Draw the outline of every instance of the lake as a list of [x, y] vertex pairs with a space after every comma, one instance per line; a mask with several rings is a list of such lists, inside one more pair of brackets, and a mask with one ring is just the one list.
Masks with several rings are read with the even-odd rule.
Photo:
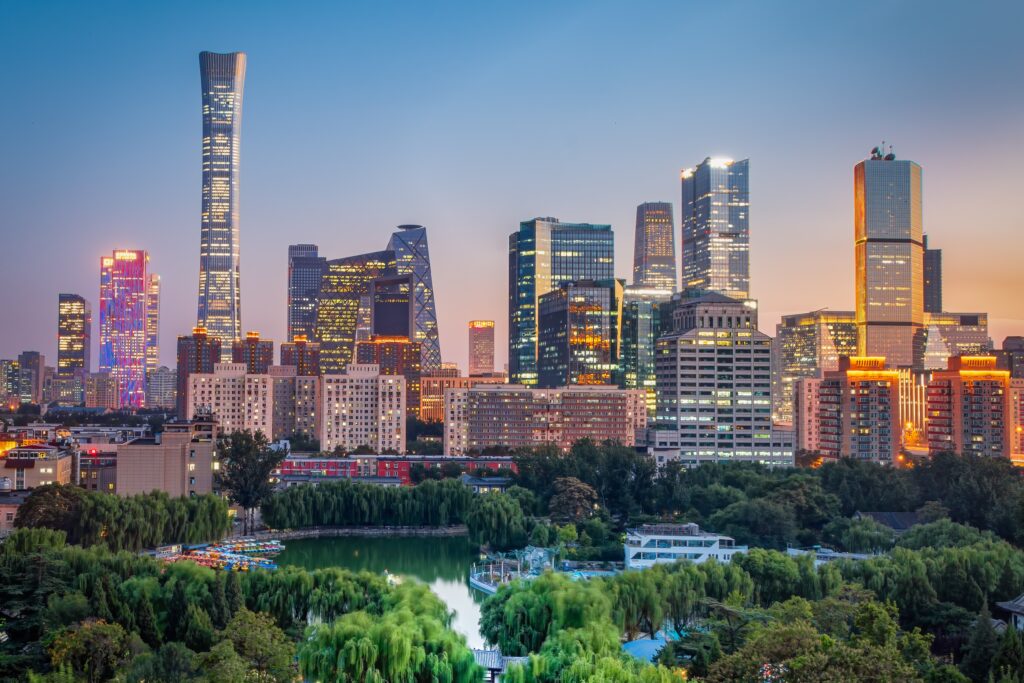
[[465, 636], [471, 649], [484, 647], [479, 631], [480, 604], [486, 596], [470, 588], [467, 575], [471, 564], [479, 558], [479, 553], [471, 547], [466, 537], [405, 537], [383, 538], [340, 537], [292, 540], [285, 542], [286, 549], [275, 559], [279, 565], [292, 565], [310, 569], [337, 567], [358, 571], [368, 571], [381, 574], [386, 570], [393, 575], [424, 582], [455, 614], [452, 626], [455, 631]]

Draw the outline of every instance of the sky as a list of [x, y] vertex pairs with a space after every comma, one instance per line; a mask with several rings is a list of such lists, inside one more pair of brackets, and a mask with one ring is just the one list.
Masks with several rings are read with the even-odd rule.
[[314, 242], [328, 259], [382, 249], [396, 224], [427, 225], [443, 357], [466, 368], [467, 320], [495, 319], [498, 367], [507, 352], [507, 236], [532, 216], [611, 224], [616, 233], [616, 275], [631, 278], [635, 205], [645, 201], [674, 202], [678, 250], [679, 172], [711, 155], [750, 159], [751, 293], [759, 301], [761, 329], [772, 335], [780, 314], [853, 307], [853, 166], [882, 141], [923, 166], [925, 230], [931, 246], [943, 249], [945, 309], [988, 312], [993, 340], [1024, 332], [1024, 219], [1017, 196], [1024, 187], [1024, 2], [875, 2], [343, 2], [37, 2], [0, 2], [0, 293], [0, 359], [33, 348], [55, 365], [58, 292], [80, 293], [97, 309], [99, 257], [117, 248], [146, 249], [163, 281], [161, 359], [174, 367], [174, 340], [195, 324], [199, 254], [201, 166], [200, 50], [248, 53], [241, 142], [241, 246], [242, 326], [279, 342], [285, 337], [287, 245]]

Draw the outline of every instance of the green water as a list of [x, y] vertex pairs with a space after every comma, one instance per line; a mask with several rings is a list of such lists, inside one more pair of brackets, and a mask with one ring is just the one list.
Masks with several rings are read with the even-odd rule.
[[485, 596], [469, 587], [468, 572], [470, 565], [480, 557], [470, 546], [465, 537], [401, 537], [397, 538], [330, 538], [291, 540], [285, 542], [286, 548], [276, 559], [278, 565], [294, 565], [309, 569], [329, 567], [340, 567], [356, 571], [364, 570], [379, 573], [388, 572], [406, 579], [415, 579], [428, 584], [433, 592], [455, 613], [453, 629], [466, 637], [468, 645], [475, 648], [483, 647], [483, 640], [479, 633], [480, 604]]

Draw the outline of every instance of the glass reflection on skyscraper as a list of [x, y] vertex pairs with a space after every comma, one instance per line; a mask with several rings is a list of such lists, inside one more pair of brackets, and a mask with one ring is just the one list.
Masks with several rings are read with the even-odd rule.
[[246, 54], [239, 52], [224, 54], [200, 52], [203, 119], [202, 217], [197, 324], [206, 328], [210, 336], [223, 340], [221, 348], [224, 362], [230, 360], [231, 342], [241, 338], [240, 269], [239, 246], [239, 184], [240, 138], [243, 91], [246, 68]]
[[317, 314], [317, 303], [326, 259], [318, 255], [318, 247], [314, 244], [298, 244], [288, 246], [288, 286], [287, 335], [288, 341], [293, 341], [298, 336], [304, 336], [308, 339], [314, 339]]
[[101, 258], [100, 289], [100, 371], [110, 373], [117, 383], [120, 408], [142, 408], [145, 403], [145, 381], [147, 334], [147, 290], [149, 281], [147, 276], [148, 256], [144, 250], [116, 250], [112, 256]]
[[874, 149], [871, 158], [860, 162], [854, 167], [856, 282], [856, 316], [858, 328], [858, 356], [884, 356], [890, 368], [919, 367], [923, 353], [924, 293], [924, 255], [922, 221], [922, 168], [912, 161], [895, 159], [893, 154], [883, 155], [879, 148]]
[[585, 279], [606, 280], [614, 277], [614, 236], [610, 225], [595, 225], [584, 223], [562, 223], [556, 218], [538, 218], [520, 223], [520, 229], [509, 236], [509, 361], [510, 383], [537, 385], [538, 301], [541, 296], [567, 283]]
[[682, 286], [697, 293], [716, 292], [732, 298], [749, 299], [749, 160], [736, 161], [718, 158], [707, 158], [694, 168], [684, 170], [681, 174], [682, 194], [681, 217], [682, 247]]
[[637, 207], [636, 218], [633, 275], [633, 285], [645, 288], [663, 290], [669, 294], [676, 290], [676, 270], [674, 232], [672, 203], [666, 202], [646, 202]]
[[394, 252], [396, 271], [398, 275], [408, 275], [412, 277], [413, 290], [412, 294], [414, 322], [415, 326], [413, 340], [421, 344], [422, 368], [423, 372], [431, 372], [441, 367], [441, 355], [426, 228], [419, 225], [400, 225], [389, 241], [387, 249]]

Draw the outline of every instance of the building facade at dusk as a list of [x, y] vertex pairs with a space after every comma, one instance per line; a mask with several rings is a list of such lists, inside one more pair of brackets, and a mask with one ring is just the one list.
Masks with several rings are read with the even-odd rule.
[[85, 298], [77, 294], [61, 293], [58, 298], [58, 347], [56, 372], [58, 378], [77, 382], [76, 398], [73, 402], [77, 403], [84, 400], [84, 388], [85, 380], [91, 369], [91, 349], [92, 317], [91, 306]]
[[422, 375], [421, 380], [420, 419], [426, 422], [443, 422], [445, 418], [445, 391], [452, 389], [462, 389], [485, 384], [506, 384], [504, 375], [479, 376], [471, 377], [460, 376], [457, 369], [453, 371], [437, 371], [431, 375]]
[[855, 268], [856, 317], [858, 328], [858, 356], [885, 357], [889, 368], [919, 367], [923, 350], [924, 302], [924, 254], [922, 216], [922, 169], [916, 162], [895, 159], [893, 154], [885, 155], [876, 147], [870, 159], [859, 162], [854, 168]]
[[114, 250], [113, 255], [101, 258], [100, 281], [100, 340], [99, 371], [110, 373], [118, 384], [119, 408], [142, 408], [145, 403], [145, 384], [147, 336], [147, 323], [148, 253], [142, 250], [122, 250]]
[[160, 363], [160, 309], [161, 279], [159, 275], [154, 273], [149, 273], [147, 282], [146, 305], [146, 371], [148, 372], [156, 369]]
[[215, 364], [220, 362], [222, 356], [221, 339], [209, 336], [205, 328], [201, 327], [195, 327], [191, 336], [179, 336], [177, 342], [177, 363], [176, 376], [177, 392], [176, 397], [177, 415], [180, 420], [191, 420], [193, 416], [189, 414], [189, 376], [198, 373], [213, 373]]
[[445, 426], [444, 453], [455, 455], [479, 452], [491, 447], [502, 446], [511, 449], [535, 447], [551, 443], [566, 452], [578, 439], [589, 438], [598, 443], [609, 440], [633, 447], [643, 438], [646, 422], [646, 398], [643, 391], [591, 386], [567, 387], [548, 389], [532, 389], [522, 385], [478, 385], [470, 388], [450, 389], [445, 392]]
[[319, 256], [317, 244], [297, 244], [288, 246], [288, 288], [287, 311], [287, 339], [290, 343], [298, 336], [304, 336], [308, 339], [314, 338], [316, 328], [317, 310], [322, 275], [325, 267], [326, 259]]
[[677, 280], [674, 231], [673, 208], [671, 202], [647, 202], [637, 206], [635, 232], [633, 274], [633, 285], [647, 289], [655, 289], [670, 295], [676, 291]]
[[716, 292], [682, 302], [673, 312], [673, 331], [662, 335], [656, 342], [656, 371], [657, 405], [654, 429], [651, 434], [653, 447], [667, 457], [694, 464], [711, 461], [749, 461], [770, 464], [792, 464], [794, 451], [774, 448], [771, 414], [771, 366], [772, 338], [757, 330], [757, 310], [754, 302], [735, 300]]
[[556, 218], [537, 218], [521, 223], [518, 231], [509, 236], [509, 381], [534, 387], [538, 381], [538, 349], [539, 301], [541, 296], [567, 283], [585, 279], [606, 280], [614, 278], [614, 235], [610, 226], [584, 223], [562, 223]]
[[622, 313], [623, 289], [622, 281], [612, 279], [599, 281], [582, 280], [564, 284], [540, 297], [538, 321], [538, 386], [548, 388], [575, 385], [612, 385], [616, 378]]
[[803, 378], [821, 377], [823, 372], [837, 370], [840, 356], [855, 356], [857, 352], [858, 331], [854, 311], [832, 311], [824, 309], [806, 313], [786, 315], [776, 327], [776, 334], [773, 344], [772, 394], [772, 415], [775, 422], [790, 423], [794, 421], [794, 389], [796, 382]]
[[249, 374], [266, 374], [274, 359], [274, 341], [267, 339], [261, 339], [259, 332], [251, 331], [246, 333], [245, 338], [234, 341], [232, 345], [232, 363], [240, 363], [245, 365]]
[[901, 447], [901, 428], [899, 412], [899, 373], [893, 369], [887, 369], [885, 359], [880, 357], [842, 357], [837, 371], [825, 372], [818, 391], [819, 401], [817, 408], [819, 451], [825, 459], [833, 460], [845, 457], [885, 464], [895, 464]]
[[316, 376], [320, 374], [320, 344], [308, 340], [304, 335], [297, 335], [292, 341], [283, 343], [280, 350], [280, 365], [295, 367], [297, 376]]
[[411, 295], [414, 328], [409, 338], [420, 344], [422, 357], [421, 366], [426, 371], [431, 371], [440, 367], [442, 360], [438, 329], [435, 299], [435, 292], [433, 287], [426, 228], [420, 225], [399, 225], [387, 245], [387, 250], [393, 252], [396, 274], [400, 276], [409, 276], [411, 280]]
[[713, 292], [741, 300], [750, 297], [749, 244], [749, 160], [734, 161], [730, 159], [708, 157], [695, 167], [681, 171], [682, 201], [681, 205], [682, 263], [682, 288], [699, 294]]
[[227, 433], [238, 430], [248, 430], [262, 432], [269, 440], [283, 435], [273, 433], [274, 415], [274, 403], [273, 380], [268, 373], [249, 373], [245, 363], [215, 363], [212, 373], [190, 373], [188, 380], [187, 415], [208, 414], [216, 420], [223, 431]]
[[923, 277], [924, 295], [924, 312], [929, 313], [939, 313], [943, 311], [942, 257], [942, 250], [929, 248], [927, 235], [923, 235], [924, 259], [924, 273]]
[[468, 323], [468, 341], [469, 345], [468, 372], [469, 376], [491, 375], [494, 371], [494, 320], [473, 320]]
[[146, 408], [155, 409], [175, 410], [176, 406], [177, 380], [176, 371], [165, 366], [161, 366], [153, 370], [147, 372], [147, 383]]
[[369, 447], [378, 453], [389, 452], [400, 454], [405, 453], [406, 443], [405, 438], [406, 430], [405, 379], [401, 376], [382, 375], [376, 365], [349, 364], [344, 374], [324, 374], [321, 379], [321, 420], [320, 443], [322, 451], [332, 451], [338, 447], [347, 452], [362, 446]]
[[643, 389], [647, 394], [648, 415], [653, 419], [656, 407], [655, 343], [660, 333], [660, 322], [659, 307], [663, 303], [638, 293], [651, 290], [638, 290], [630, 285], [624, 288], [618, 360], [618, 383], [622, 388]]
[[421, 374], [422, 351], [420, 342], [411, 341], [406, 337], [390, 337], [375, 335], [368, 340], [360, 341], [356, 343], [356, 363], [363, 365], [376, 365], [381, 375], [399, 375], [405, 378], [406, 402], [406, 410], [410, 417], [420, 418]]
[[992, 356], [961, 356], [948, 359], [948, 369], [936, 371], [927, 387], [927, 433], [929, 452], [933, 454], [945, 451], [983, 456], [1009, 458], [1012, 453], [1012, 437], [1014, 426], [1011, 399], [1010, 372], [996, 368], [996, 358]]
[[113, 410], [118, 410], [120, 406], [117, 381], [109, 372], [97, 372], [87, 375], [85, 385], [85, 407], [90, 408], [103, 408]]
[[202, 202], [197, 326], [204, 327], [211, 337], [221, 340], [222, 360], [229, 360], [231, 351], [231, 343], [241, 337], [240, 240], [239, 211], [239, 174], [243, 92], [246, 72], [246, 54], [241, 52], [223, 54], [200, 52], [200, 64], [202, 99]]

